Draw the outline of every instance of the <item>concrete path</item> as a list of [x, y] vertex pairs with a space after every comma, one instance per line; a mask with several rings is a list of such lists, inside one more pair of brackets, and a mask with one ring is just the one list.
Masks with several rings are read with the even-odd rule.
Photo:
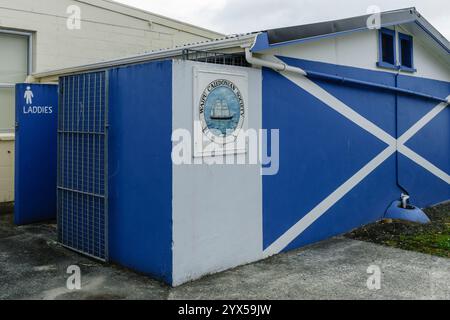
[[[384, 247], [368, 243], [341, 238], [337, 238], [303, 249], [284, 254], [256, 263], [211, 276], [176, 288], [172, 288], [143, 276], [116, 266], [108, 266], [86, 258], [61, 247], [56, 241], [56, 229], [54, 225], [45, 224], [22, 227], [13, 227], [11, 215], [2, 215], [0, 219], [0, 299], [450, 299], [450, 260], [417, 253]], [[71, 265], [78, 265], [82, 272], [82, 290], [72, 291], [66, 290], [67, 268]], [[381, 269], [381, 290], [369, 290], [366, 283], [369, 276], [366, 269], [373, 264]]]

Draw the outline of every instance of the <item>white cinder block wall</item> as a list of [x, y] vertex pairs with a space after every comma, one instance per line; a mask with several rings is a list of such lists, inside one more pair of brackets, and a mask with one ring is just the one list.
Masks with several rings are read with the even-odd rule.
[[13, 191], [14, 189], [14, 142], [13, 138], [9, 135], [5, 134], [0, 134], [0, 203], [13, 201], [14, 197]]
[[[153, 14], [142, 11], [109, 1], [101, 0], [13, 0], [0, 0], [0, 28], [8, 28], [34, 32], [34, 72], [42, 72], [48, 70], [96, 62], [168, 47], [185, 43], [206, 40], [221, 37], [220, 34]], [[81, 30], [69, 30], [66, 24], [68, 15], [67, 8], [72, 5], [80, 6], [81, 12]]]
[[[218, 38], [223, 36], [214, 32], [109, 1], [100, 0], [0, 0], [0, 31], [4, 29], [30, 32], [33, 33], [32, 71], [35, 73], [62, 68], [86, 64], [143, 53], [148, 51], [171, 47], [191, 42], [195, 42]], [[14, 201], [13, 191], [14, 163], [14, 156], [4, 156], [9, 149], [14, 155], [14, 141], [0, 141], [1, 184], [0, 193], [0, 202], [6, 202]], [[77, 5], [81, 10], [81, 30], [71, 30], [67, 28], [67, 8], [72, 5]], [[40, 80], [44, 82], [57, 80], [54, 78]]]

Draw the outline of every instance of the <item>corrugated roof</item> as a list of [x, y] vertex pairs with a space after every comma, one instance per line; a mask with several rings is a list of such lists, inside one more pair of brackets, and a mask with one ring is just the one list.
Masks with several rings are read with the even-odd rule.
[[[212, 51], [254, 45], [253, 50], [257, 52], [265, 50], [275, 46], [286, 45], [301, 41], [316, 39], [326, 36], [331, 36], [349, 32], [368, 29], [367, 20], [370, 15], [365, 15], [357, 17], [297, 26], [281, 28], [243, 34], [235, 34], [216, 39], [189, 43], [171, 48], [161, 49], [151, 51], [138, 55], [80, 66], [78, 66], [34, 74], [35, 78], [41, 78], [105, 68], [160, 59], [181, 56], [184, 49]], [[399, 10], [389, 11], [381, 13], [381, 26], [383, 27], [401, 24], [414, 23], [420, 27], [424, 32], [449, 53], [450, 53], [450, 46], [448, 40], [441, 34], [425, 19], [421, 15], [415, 8], [407, 8]]]
[[250, 46], [253, 44], [258, 33], [246, 33], [248, 34], [232, 35], [217, 39], [201, 41], [182, 45], [171, 48], [152, 50], [139, 55], [135, 55], [127, 57], [83, 65], [42, 72], [33, 74], [34, 78], [44, 78], [83, 72], [91, 70], [97, 70], [125, 65], [153, 60], [173, 58], [181, 56], [184, 49], [199, 50], [206, 50], [210, 51], [217, 50], [221, 50], [244, 46]]

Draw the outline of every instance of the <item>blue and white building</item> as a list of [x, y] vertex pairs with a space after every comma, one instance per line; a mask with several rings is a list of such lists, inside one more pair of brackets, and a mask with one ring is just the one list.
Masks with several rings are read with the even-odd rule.
[[[115, 262], [160, 279], [174, 286], [217, 272], [255, 261], [347, 232], [360, 226], [389, 217], [423, 219], [419, 209], [450, 200], [450, 53], [449, 42], [413, 8], [381, 13], [378, 26], [369, 25], [370, 16], [264, 31], [193, 44], [122, 59], [35, 75], [39, 79], [59, 75], [58, 146], [58, 212], [59, 240], [67, 247], [100, 259]], [[240, 145], [232, 144], [248, 129], [272, 131], [267, 139], [272, 162], [264, 165], [246, 161], [251, 155], [249, 142]], [[408, 196], [415, 209], [398, 212], [400, 201]], [[213, 163], [225, 153], [239, 162], [232, 165]], [[181, 155], [184, 162], [173, 161], [173, 154]], [[186, 131], [191, 134], [188, 140], [181, 138]]]

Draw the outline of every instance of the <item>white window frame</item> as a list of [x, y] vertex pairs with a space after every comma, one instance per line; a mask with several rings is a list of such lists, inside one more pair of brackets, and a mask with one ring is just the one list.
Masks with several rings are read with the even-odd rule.
[[[29, 32], [22, 31], [18, 31], [0, 28], [0, 34], [8, 34], [25, 36], [28, 38], [28, 42], [27, 63], [27, 76], [31, 75], [33, 71], [33, 33]], [[7, 83], [0, 83], [0, 87], [6, 88], [10, 88], [15, 86], [15, 84]]]
[[[0, 28], [0, 34], [6, 34], [19, 35], [27, 37], [28, 41], [27, 56], [27, 76], [31, 75], [33, 71], [33, 33], [31, 32], [20, 31], [5, 29]], [[15, 87], [15, 83], [0, 83], [0, 88], [13, 88]], [[7, 128], [0, 128], [0, 132], [5, 129]]]

